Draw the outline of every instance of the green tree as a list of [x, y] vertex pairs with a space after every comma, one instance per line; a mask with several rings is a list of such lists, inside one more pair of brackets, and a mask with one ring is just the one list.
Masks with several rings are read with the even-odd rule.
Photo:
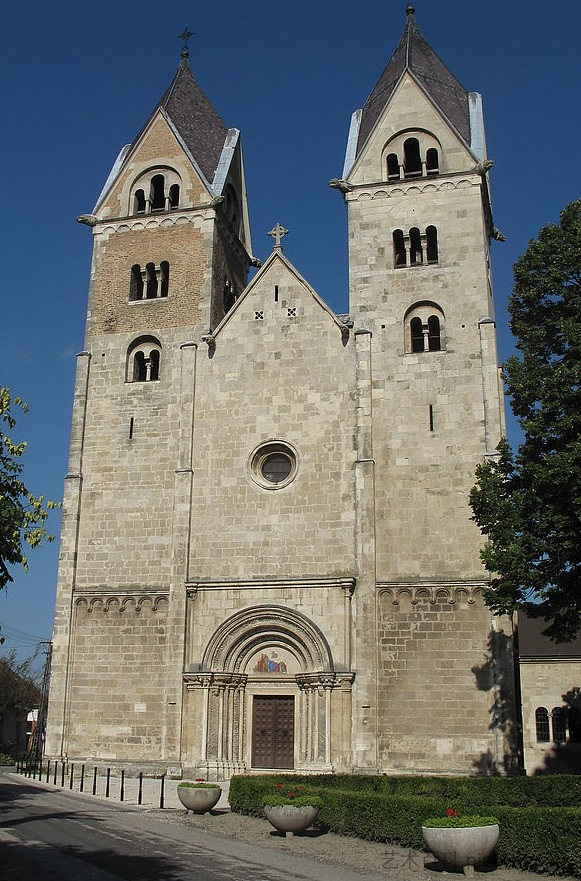
[[26, 543], [32, 548], [38, 546], [43, 540], [52, 541], [55, 537], [45, 529], [45, 523], [50, 511], [60, 504], [34, 495], [27, 489], [21, 478], [23, 467], [21, 458], [26, 448], [26, 442], [15, 443], [7, 433], [12, 431], [16, 424], [13, 408], [19, 406], [24, 413], [29, 409], [19, 397], [12, 397], [8, 388], [2, 387], [0, 391], [0, 588], [4, 588], [13, 581], [8, 566], [21, 564], [26, 571], [28, 567], [27, 557], [24, 552]]
[[0, 658], [0, 718], [11, 711], [20, 710], [29, 710], [40, 706], [42, 695], [37, 676], [34, 672], [33, 667], [36, 660], [36, 654], [23, 661], [18, 661], [16, 652], [12, 651], [7, 656]]
[[509, 302], [510, 324], [520, 354], [509, 358], [503, 369], [511, 405], [525, 438], [514, 455], [505, 439], [498, 447], [499, 457], [477, 468], [477, 483], [470, 496], [475, 520], [489, 541], [480, 556], [493, 577], [485, 599], [496, 612], [510, 613], [520, 608], [551, 623], [544, 632], [556, 642], [570, 641], [581, 627], [581, 201], [572, 202], [562, 213], [560, 223], [545, 226], [514, 265], [515, 287]]

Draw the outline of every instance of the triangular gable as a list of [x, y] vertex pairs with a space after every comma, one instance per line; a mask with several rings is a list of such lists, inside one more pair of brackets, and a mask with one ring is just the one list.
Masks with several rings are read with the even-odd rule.
[[299, 284], [331, 319], [341, 331], [345, 330], [346, 326], [322, 299], [284, 255], [280, 250], [275, 249], [249, 284], [233, 306], [212, 333], [203, 338], [208, 342], [213, 343], [221, 332], [231, 320], [248, 298], [252, 296], [253, 292], [277, 261], [292, 275]]

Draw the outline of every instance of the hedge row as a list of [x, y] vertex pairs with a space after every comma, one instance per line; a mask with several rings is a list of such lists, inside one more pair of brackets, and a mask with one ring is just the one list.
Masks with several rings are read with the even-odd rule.
[[[376, 789], [377, 778], [349, 777], [349, 782], [357, 780], [357, 788], [340, 789], [336, 786], [321, 785], [321, 776], [284, 778], [272, 776], [252, 777], [232, 777], [229, 797], [232, 811], [262, 817], [262, 797], [272, 793], [277, 781], [304, 785], [301, 796], [309, 792], [323, 798], [323, 805], [318, 820], [319, 827], [337, 834], [390, 843], [418, 849], [424, 849], [421, 828], [424, 819], [444, 814], [451, 801], [446, 797], [397, 795]], [[500, 835], [497, 854], [500, 864], [540, 872], [581, 877], [581, 807], [512, 807], [489, 803], [480, 813], [494, 814], [500, 819]], [[467, 809], [455, 799], [453, 807], [465, 813]], [[370, 784], [367, 788], [359, 784], [365, 779]], [[425, 778], [398, 778], [420, 780]]]
[[353, 791], [382, 792], [395, 796], [444, 798], [457, 810], [476, 812], [483, 808], [497, 805], [518, 807], [529, 806], [566, 807], [581, 807], [581, 776], [567, 775], [545, 775], [533, 777], [448, 777], [340, 775], [264, 775], [259, 778], [268, 789], [281, 780], [289, 784], [313, 786]]

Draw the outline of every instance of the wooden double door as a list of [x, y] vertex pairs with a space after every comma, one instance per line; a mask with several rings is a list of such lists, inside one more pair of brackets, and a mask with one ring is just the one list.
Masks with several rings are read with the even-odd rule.
[[294, 769], [294, 696], [290, 695], [255, 695], [253, 699], [252, 732], [252, 767], [266, 769]]

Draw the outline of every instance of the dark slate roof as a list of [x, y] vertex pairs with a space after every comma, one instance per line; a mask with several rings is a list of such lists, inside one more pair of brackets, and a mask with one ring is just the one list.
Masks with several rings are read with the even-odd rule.
[[357, 148], [358, 155], [394, 90], [401, 76], [406, 69], [413, 73], [430, 96], [466, 142], [470, 144], [470, 131], [468, 93], [424, 38], [418, 29], [415, 21], [413, 5], [406, 8], [407, 21], [403, 36], [363, 108]]
[[135, 144], [150, 121], [159, 108], [163, 108], [180, 135], [208, 181], [212, 183], [225, 141], [228, 128], [194, 79], [186, 57], [182, 55], [182, 60], [170, 85], [133, 143]]
[[568, 643], [556, 643], [541, 634], [550, 624], [542, 618], [532, 618], [519, 611], [518, 617], [519, 653], [521, 658], [558, 658], [581, 657], [581, 630], [577, 635], [575, 639]]

